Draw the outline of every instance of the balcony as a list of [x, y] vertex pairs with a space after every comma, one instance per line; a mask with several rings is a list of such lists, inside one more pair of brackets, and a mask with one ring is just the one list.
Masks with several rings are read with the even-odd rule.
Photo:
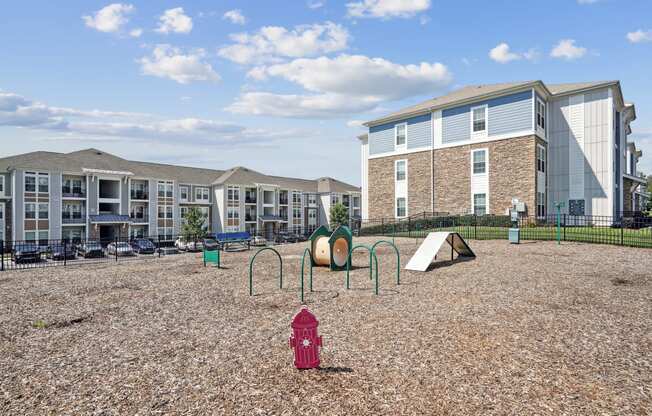
[[257, 202], [257, 198], [254, 196], [246, 196], [245, 199], [245, 203], [248, 204], [256, 204]]
[[279, 200], [279, 204], [282, 205], [288, 205], [288, 198], [280, 198]]
[[130, 219], [135, 223], [149, 223], [149, 215], [146, 213], [133, 213], [133, 211], [130, 215]]
[[131, 199], [134, 200], [149, 200], [149, 194], [147, 191], [139, 190], [131, 190]]
[[69, 213], [64, 212], [62, 215], [62, 224], [77, 224], [84, 225], [86, 222], [86, 216], [85, 212], [81, 212]]
[[76, 187], [64, 187], [66, 186], [62, 187], [62, 197], [65, 198], [86, 198], [86, 193], [85, 189], [80, 188]]

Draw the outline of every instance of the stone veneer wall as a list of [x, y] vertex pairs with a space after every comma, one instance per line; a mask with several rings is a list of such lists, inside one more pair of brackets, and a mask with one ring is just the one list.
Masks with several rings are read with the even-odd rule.
[[528, 215], [536, 215], [536, 143], [545, 143], [534, 136], [522, 137], [435, 150], [434, 154], [435, 172], [435, 212], [448, 212], [452, 214], [466, 214], [471, 212], [471, 164], [470, 153], [472, 149], [487, 148], [489, 153], [489, 214], [504, 215], [511, 204], [511, 200], [515, 197], [526, 203]]
[[368, 159], [369, 191], [368, 199], [369, 207], [369, 218], [373, 219], [386, 218], [394, 218], [395, 202], [394, 173], [394, 161], [407, 159], [408, 196], [408, 215], [412, 215], [426, 211], [430, 212], [432, 208], [432, 188], [430, 180], [431, 176], [431, 151], [423, 151], [396, 156]]
[[[432, 163], [434, 164], [434, 211], [455, 214], [467, 214], [471, 212], [471, 166], [470, 153], [472, 149], [487, 148], [489, 153], [489, 214], [504, 215], [511, 206], [511, 201], [514, 197], [526, 203], [527, 215], [536, 216], [536, 143], [542, 144], [547, 148], [545, 142], [535, 136], [522, 137], [434, 150]], [[408, 214], [412, 215], [425, 211], [431, 211], [431, 151], [426, 151], [397, 156], [369, 159], [369, 219], [394, 218], [394, 160], [408, 159]]]

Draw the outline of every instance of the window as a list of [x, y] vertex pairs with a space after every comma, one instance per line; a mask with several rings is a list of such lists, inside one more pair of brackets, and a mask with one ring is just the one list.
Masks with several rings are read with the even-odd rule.
[[25, 178], [25, 192], [36, 192], [36, 174], [34, 173], [26, 173]]
[[471, 108], [472, 118], [472, 133], [486, 133], [487, 128], [487, 106], [486, 105], [482, 106]]
[[183, 201], [188, 201], [188, 187], [186, 186], [180, 186], [180, 200]]
[[474, 214], [479, 216], [486, 215], [487, 211], [486, 202], [486, 194], [483, 193], [473, 194], [473, 210]]
[[407, 123], [403, 123], [395, 125], [395, 147], [400, 148], [400, 147], [404, 147], [406, 146], [407, 136]]
[[540, 172], [545, 173], [546, 157], [546, 148], [540, 145], [537, 145], [537, 171]]
[[39, 246], [48, 246], [49, 240], [49, 232], [47, 231], [39, 231], [38, 233], [38, 237], [39, 243], [38, 241]]
[[293, 192], [292, 196], [293, 204], [296, 205], [298, 204], [299, 206], [301, 203], [301, 193], [299, 192]]
[[240, 223], [239, 218], [239, 209], [236, 207], [227, 207], [227, 226], [229, 227], [233, 227], [238, 228]]
[[537, 126], [544, 130], [545, 130], [545, 118], [546, 110], [545, 105], [542, 101], [537, 98], [536, 105], [536, 120]]
[[406, 179], [406, 167], [407, 161], [405, 160], [397, 160], [395, 164], [395, 175], [396, 181], [402, 181]]
[[196, 188], [195, 191], [195, 200], [198, 201], [208, 201], [209, 199], [209, 188], [205, 188], [201, 187], [203, 188]]
[[167, 206], [165, 207], [166, 217], [168, 219], [173, 219], [173, 207], [171, 206]]
[[316, 225], [317, 221], [317, 210], [315, 209], [312, 209], [308, 210], [308, 224], [311, 225]]
[[165, 219], [165, 207], [163, 206], [158, 206], [158, 219]]
[[235, 202], [239, 203], [240, 198], [239, 197], [239, 187], [232, 186], [228, 186], [227, 191], [227, 201], [231, 202]]
[[25, 219], [36, 219], [36, 204], [32, 203], [29, 203], [25, 204]]
[[27, 241], [32, 242], [36, 240], [36, 232], [32, 231], [28, 231], [30, 232], [25, 232], [25, 241]]
[[167, 182], [165, 187], [166, 191], [166, 197], [169, 198], [173, 198], [173, 183], [171, 182]]
[[172, 181], [160, 181], [159, 180], [157, 189], [158, 191], [158, 197], [161, 198], [173, 198], [173, 190], [174, 186]]
[[[4, 210], [5, 206], [4, 203], [0, 203], [0, 221], [4, 220]], [[2, 232], [3, 231], [1, 227], [0, 228], [0, 232]]]
[[187, 207], [180, 207], [180, 215], [181, 219], [185, 219], [189, 210], [189, 208]]
[[473, 159], [473, 175], [483, 174], [487, 173], [486, 172], [486, 156], [487, 150], [483, 149], [484, 150], [477, 150], [473, 151], [472, 155]]
[[331, 205], [335, 205], [335, 204], [339, 203], [339, 195], [335, 194], [334, 193], [331, 197]]
[[396, 217], [401, 218], [401, 217], [405, 217], [407, 215], [406, 204], [406, 198], [402, 197], [398, 197], [400, 198], [396, 198]]
[[49, 193], [49, 177], [47, 174], [39, 173], [38, 178], [38, 192], [41, 193]]
[[545, 193], [537, 192], [536, 200], [537, 210], [537, 217], [545, 217], [546, 213], [545, 206]]
[[165, 184], [161, 182], [159, 182], [158, 185], [158, 197], [160, 198], [164, 198], [165, 196]]
[[311, 205], [316, 205], [317, 203], [317, 198], [316, 194], [309, 194], [308, 197], [308, 204]]
[[5, 176], [1, 175], [0, 176], [0, 195], [4, 195], [4, 194]]

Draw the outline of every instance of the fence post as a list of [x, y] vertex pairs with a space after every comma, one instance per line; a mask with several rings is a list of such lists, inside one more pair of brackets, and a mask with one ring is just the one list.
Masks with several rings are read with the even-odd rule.
[[621, 228], [620, 226], [621, 231], [620, 246], [624, 245], [624, 224], [621, 219]]
[[160, 238], [160, 234], [158, 234], [157, 239], [157, 246], [158, 256], [160, 259], [161, 255]]
[[384, 218], [381, 218], [381, 235], [384, 235], [385, 233], [384, 222]]
[[63, 248], [64, 264], [64, 268], [67, 264], [67, 249], [68, 245], [67, 243], [67, 239], [64, 239], [63, 242]]
[[566, 231], [567, 215], [569, 214], [564, 214], [563, 231], [563, 241], [566, 241]]
[[474, 214], [474, 239], [477, 240], [477, 214]]
[[118, 237], [115, 237], [115, 260], [117, 263], [118, 259]]
[[0, 240], [0, 271], [4, 271], [5, 267], [4, 264], [4, 240]]
[[408, 216], [408, 238], [411, 237], [411, 220]]

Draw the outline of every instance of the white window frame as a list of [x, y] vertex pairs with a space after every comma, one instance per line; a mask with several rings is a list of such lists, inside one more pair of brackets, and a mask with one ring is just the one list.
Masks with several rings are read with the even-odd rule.
[[[28, 202], [24, 204], [23, 209], [23, 219], [26, 220], [37, 220], [38, 218], [38, 203], [34, 202]], [[28, 205], [33, 205], [34, 207], [34, 218], [30, 218], [26, 217], [28, 210], [26, 209]]]
[[[537, 97], [536, 99], [535, 114], [535, 123], [537, 130], [539, 130], [545, 133], [546, 128], [548, 121], [546, 116], [547, 112], [547, 108], [546, 103], [544, 103], [541, 99]], [[539, 114], [539, 105], [543, 106], [542, 107], [542, 113], [541, 113], [543, 120], [543, 126], [540, 125], [538, 116]]]
[[[184, 185], [179, 187], [179, 198], [181, 202], [188, 202], [189, 200], [189, 187]], [[185, 189], [185, 194], [186, 194], [185, 198], [183, 197], [184, 191]]]
[[[165, 219], [168, 220], [174, 220], [174, 211], [173, 206], [169, 205], [166, 205], [165, 208]], [[171, 215], [168, 215], [169, 214]]]
[[[166, 219], [165, 216], [165, 205], [158, 205], [157, 208], [157, 219]], [[162, 213], [162, 217], [161, 215]]]
[[[405, 150], [407, 149], [408, 137], [408, 123], [406, 122], [401, 122], [403, 123], [399, 123], [395, 124], [394, 129], [394, 145], [395, 151]], [[405, 139], [403, 144], [398, 144], [398, 130], [399, 126], [403, 126], [405, 127], [404, 132], [405, 130]]]
[[0, 240], [4, 240], [5, 226], [5, 203], [1, 201], [0, 202]]
[[[472, 149], [471, 154], [471, 175], [474, 176], [481, 176], [488, 175], [488, 169], [489, 165], [488, 158], [488, 148], [481, 148], [479, 149]], [[485, 158], [484, 163], [485, 171], [482, 173], [475, 173], [475, 166], [474, 157], [476, 153], [479, 153], [482, 152], [485, 154]]]
[[[408, 214], [408, 212], [407, 197], [403, 196], [399, 196], [395, 197], [395, 210], [394, 215], [395, 213], [395, 218], [407, 218]], [[403, 199], [405, 202], [405, 215], [402, 216], [398, 215], [398, 208], [399, 210], [398, 201], [399, 199]]]
[[[536, 168], [537, 172], [543, 173], [545, 174], [547, 170], [547, 153], [546, 149], [543, 145], [539, 144], [537, 144], [536, 161], [537, 165]], [[539, 169], [539, 161], [540, 159], [543, 163], [543, 171]], [[541, 159], [540, 155], [544, 156]]]
[[[23, 177], [23, 192], [28, 193], [26, 192], [33, 193], [37, 193], [38, 189], [38, 174], [33, 172], [24, 172]], [[28, 191], [26, 188], [27, 185], [26, 180], [29, 176], [29, 178], [34, 178], [34, 191]]]
[[6, 184], [5, 177], [4, 175], [0, 175], [0, 197], [4, 197], [5, 195]]
[[475, 215], [475, 195], [485, 195], [485, 211], [484, 215], [489, 215], [489, 196], [488, 192], [478, 192], [476, 193], [472, 193], [471, 197], [472, 207], [472, 214]]
[[195, 190], [195, 202], [203, 201], [208, 202], [209, 200], [209, 189], [205, 187], [196, 187]]
[[[402, 182], [407, 180], [408, 167], [408, 163], [407, 159], [402, 159], [398, 160], [395, 160], [394, 167], [394, 178], [395, 182]], [[398, 179], [398, 175], [399, 171], [398, 172], [398, 167], [401, 162], [404, 164], [404, 178], [402, 179]]]
[[[488, 137], [489, 124], [488, 115], [488, 107], [487, 103], [482, 105], [474, 106], [470, 108], [470, 134], [472, 139], [483, 138]], [[474, 131], [474, 111], [481, 108], [484, 112], [484, 116], [485, 126], [484, 130], [478, 131]]]
[[[536, 214], [537, 218], [545, 218], [547, 213], [546, 210], [546, 193], [544, 192], [536, 192], [536, 209]], [[543, 213], [539, 214], [539, 207], [540, 207], [544, 208], [542, 209]], [[540, 199], [539, 196], [543, 196]]]

